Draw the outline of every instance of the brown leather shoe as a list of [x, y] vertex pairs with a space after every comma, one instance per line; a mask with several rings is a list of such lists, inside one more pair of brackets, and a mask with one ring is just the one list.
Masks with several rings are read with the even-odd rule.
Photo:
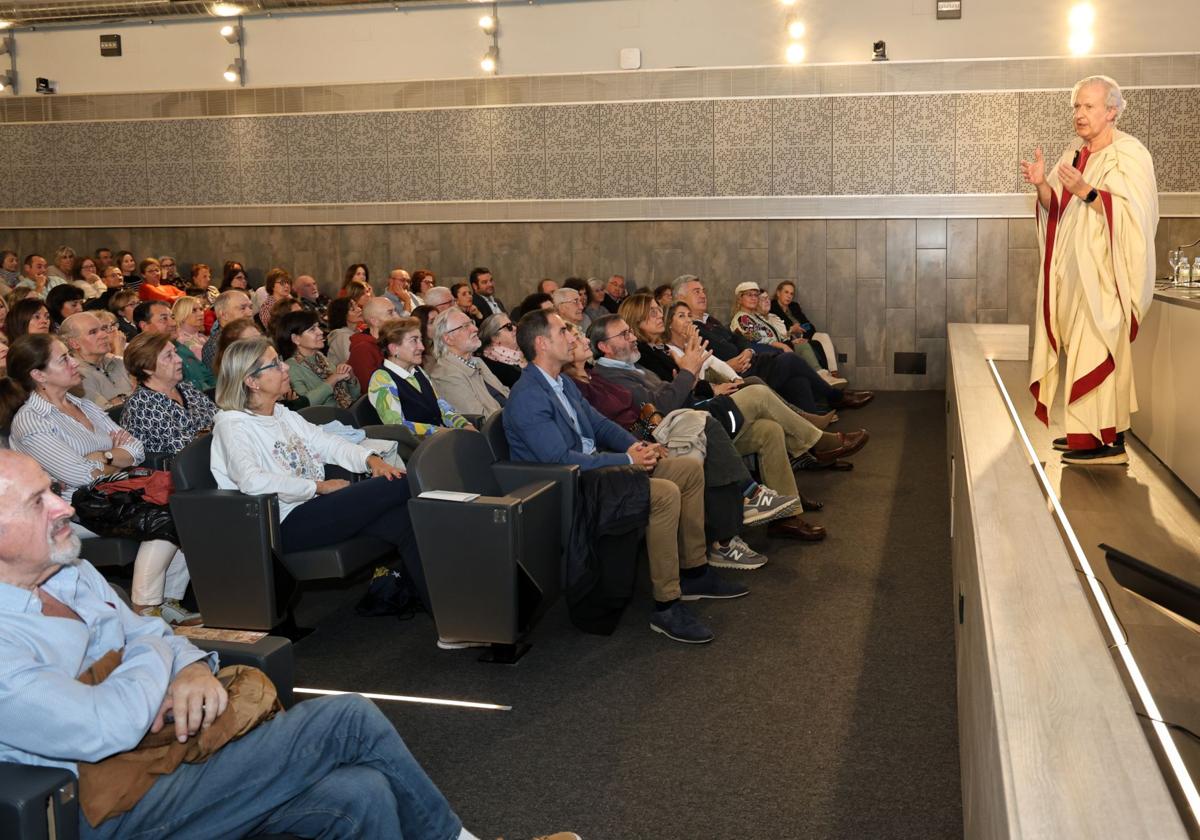
[[811, 454], [821, 463], [829, 463], [854, 454], [861, 450], [869, 440], [869, 433], [864, 429], [852, 432], [836, 432], [840, 443], [839, 447], [824, 450], [811, 449]]
[[824, 503], [820, 501], [808, 498], [801, 493], [800, 498], [802, 506], [802, 510], [805, 512], [817, 512], [822, 510], [824, 506]]
[[795, 539], [805, 541], [822, 541], [827, 535], [826, 530], [823, 526], [810, 524], [798, 517], [790, 517], [770, 523], [768, 527], [768, 536], [778, 538]]
[[870, 391], [842, 391], [842, 399], [836, 406], [837, 409], [854, 409], [863, 407], [873, 399], [875, 395]]

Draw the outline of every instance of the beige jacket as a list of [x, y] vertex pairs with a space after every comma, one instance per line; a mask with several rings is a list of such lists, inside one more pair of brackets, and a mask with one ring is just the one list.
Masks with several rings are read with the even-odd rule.
[[487, 417], [501, 410], [502, 406], [489, 391], [489, 387], [507, 399], [509, 391], [480, 359], [473, 357], [470, 362], [452, 354], [439, 357], [434, 367], [426, 369], [440, 397], [451, 405], [458, 414], [481, 415]]

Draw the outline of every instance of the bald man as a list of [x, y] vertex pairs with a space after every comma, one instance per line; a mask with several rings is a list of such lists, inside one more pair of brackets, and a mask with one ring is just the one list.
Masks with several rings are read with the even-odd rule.
[[80, 312], [65, 318], [59, 330], [59, 335], [79, 364], [82, 382], [72, 393], [90, 400], [105, 409], [120, 405], [134, 391], [134, 386], [127, 372], [122, 358], [111, 353], [112, 335], [92, 312]]

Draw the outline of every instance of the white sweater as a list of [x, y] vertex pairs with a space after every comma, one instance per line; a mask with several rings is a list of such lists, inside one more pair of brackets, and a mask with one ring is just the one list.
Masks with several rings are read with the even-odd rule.
[[324, 479], [324, 464], [332, 463], [356, 473], [368, 472], [367, 459], [374, 453], [345, 439], [328, 433], [278, 403], [272, 416], [262, 416], [248, 412], [222, 411], [217, 414], [214, 425], [210, 467], [219, 488], [237, 490], [250, 495], [278, 494], [281, 522], [298, 505], [314, 497], [317, 482]]

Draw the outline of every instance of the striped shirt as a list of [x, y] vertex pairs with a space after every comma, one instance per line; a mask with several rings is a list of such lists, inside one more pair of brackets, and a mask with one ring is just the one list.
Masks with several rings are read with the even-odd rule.
[[[12, 423], [10, 444], [13, 449], [33, 457], [52, 478], [65, 484], [63, 498], [69, 501], [77, 488], [89, 484], [98, 476], [93, 475], [104, 463], [83, 458], [87, 453], [108, 451], [114, 448], [110, 433], [122, 430], [101, 408], [91, 401], [68, 394], [64, 397], [83, 412], [91, 428], [55, 407], [37, 393], [32, 393], [16, 414]], [[144, 459], [144, 445], [136, 438], [120, 447], [131, 455], [136, 465]]]

